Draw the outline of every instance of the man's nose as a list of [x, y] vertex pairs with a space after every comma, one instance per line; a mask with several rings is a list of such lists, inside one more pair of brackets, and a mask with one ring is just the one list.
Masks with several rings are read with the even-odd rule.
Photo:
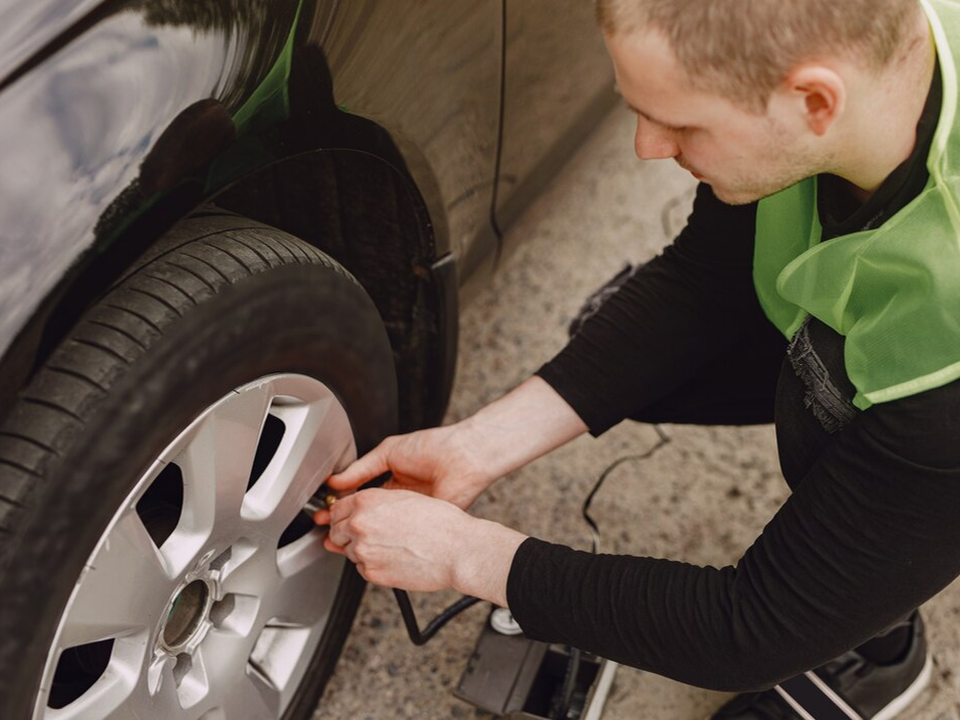
[[638, 116], [635, 140], [635, 148], [636, 154], [641, 160], [664, 159], [676, 157], [680, 152], [673, 131], [649, 120], [641, 116]]

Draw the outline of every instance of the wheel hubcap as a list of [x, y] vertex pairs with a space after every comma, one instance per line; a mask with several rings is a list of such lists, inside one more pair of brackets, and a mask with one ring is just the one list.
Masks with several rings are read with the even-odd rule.
[[161, 635], [161, 646], [169, 652], [174, 653], [185, 647], [193, 640], [199, 640], [207, 626], [209, 611], [213, 595], [207, 583], [201, 580], [194, 580], [179, 592], [174, 598]]
[[325, 478], [357, 456], [347, 415], [334, 394], [319, 381], [299, 375], [268, 376], [235, 390], [207, 409], [164, 450], [121, 505], [90, 556], [65, 609], [45, 669], [33, 718], [176, 718], [208, 720], [238, 717], [281, 718], [300, 683], [323, 635], [344, 566], [342, 558], [323, 551], [323, 534], [301, 510]]

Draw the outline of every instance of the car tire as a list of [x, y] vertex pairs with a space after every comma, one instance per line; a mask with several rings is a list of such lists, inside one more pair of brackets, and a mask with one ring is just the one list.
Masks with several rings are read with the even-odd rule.
[[[316, 474], [326, 472], [370, 448], [397, 427], [397, 389], [391, 348], [377, 310], [361, 286], [340, 265], [313, 247], [276, 229], [235, 217], [202, 216], [185, 220], [162, 244], [91, 307], [18, 396], [0, 431], [0, 718], [43, 718], [52, 702], [65, 717], [262, 718], [264, 710], [218, 710], [212, 688], [225, 697], [240, 694], [212, 668], [235, 661], [228, 653], [200, 668], [202, 649], [243, 602], [251, 623], [266, 596], [237, 594], [226, 609], [218, 579], [239, 553], [205, 548], [187, 563], [186, 539], [205, 511], [191, 506], [195, 494], [215, 487], [217, 514], [230, 518], [216, 533], [237, 533], [260, 557], [270, 553], [269, 545], [295, 491], [298, 503], [315, 491], [326, 475], [307, 478], [307, 460], [317, 460]], [[319, 395], [348, 419], [349, 448], [320, 468], [322, 431], [300, 442], [287, 424], [280, 430], [313, 452], [279, 484], [269, 532], [247, 518], [247, 501], [262, 483], [254, 478], [279, 450], [264, 447], [268, 420], [288, 402], [297, 408], [322, 406]], [[343, 562], [323, 625], [310, 625], [309, 656], [297, 656], [296, 683], [271, 699], [271, 716], [291, 720], [310, 717], [339, 656], [365, 585], [351, 564]], [[193, 432], [204, 423], [233, 430], [208, 454], [217, 458], [251, 457], [250, 437], [257, 452], [240, 507], [221, 511], [220, 486], [228, 486], [226, 470], [169, 480], [177, 448], [194, 448]], [[142, 523], [155, 547], [143, 550], [144, 557], [157, 555], [178, 584], [167, 598], [146, 579], [148, 561], [112, 576], [106, 553], [116, 552], [125, 518]], [[111, 702], [72, 712], [119, 674], [155, 672], [166, 678], [181, 673], [176, 681], [151, 679], [165, 694]], [[214, 414], [242, 396], [269, 403], [259, 436], [245, 417], [234, 425]], [[144, 600], [146, 630], [96, 638], [93, 629]], [[278, 544], [310, 542], [323, 535], [297, 507]], [[102, 600], [104, 618], [77, 620], [79, 646], [66, 645], [75, 607], [89, 615], [91, 586]], [[251, 656], [237, 659], [244, 680], [270, 685], [269, 668], [258, 667]], [[162, 550], [171, 542], [179, 549], [176, 573]], [[192, 711], [171, 706], [177, 699], [194, 703]], [[279, 622], [277, 632], [298, 628]], [[189, 679], [191, 693], [180, 692]]]

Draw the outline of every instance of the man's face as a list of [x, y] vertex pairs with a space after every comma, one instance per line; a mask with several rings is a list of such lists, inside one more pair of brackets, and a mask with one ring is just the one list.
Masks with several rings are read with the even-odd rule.
[[700, 180], [710, 185], [719, 199], [730, 204], [746, 204], [775, 193], [819, 171], [811, 149], [805, 145], [806, 137], [803, 125], [791, 110], [787, 100], [774, 95], [764, 115], [754, 115], [719, 95], [689, 88], [671, 49], [658, 33], [637, 33], [606, 37], [607, 46], [614, 63], [619, 92], [637, 116], [635, 150], [640, 159], [672, 158]]

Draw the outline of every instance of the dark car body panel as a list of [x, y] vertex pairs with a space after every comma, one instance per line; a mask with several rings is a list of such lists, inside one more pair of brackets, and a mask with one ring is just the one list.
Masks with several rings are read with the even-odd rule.
[[104, 0], [42, 0], [38, 2], [8, 2], [5, 7], [0, 7], [0, 80], [7, 77], [64, 32], [89, 15], [97, 8], [104, 4]]
[[160, 203], [179, 184], [192, 180], [198, 197], [203, 193], [197, 181], [230, 139], [222, 136], [216, 144], [169, 142], [161, 168], [156, 162], [143, 173], [141, 167], [164, 132], [188, 106], [206, 98], [217, 98], [222, 109], [217, 120], [225, 124], [269, 73], [291, 31], [297, 6], [292, 0], [276, 4], [271, 17], [248, 18], [242, 22], [267, 25], [242, 32], [239, 18], [228, 19], [225, 14], [188, 19], [189, 13], [134, 2], [104, 18], [7, 85], [0, 95], [0, 152], [5, 162], [0, 177], [0, 261], [4, 271], [0, 290], [0, 350], [6, 350], [15, 333], [76, 266], [89, 262], [123, 236], [124, 227], [149, 206]]
[[[609, 67], [599, 71], [595, 58], [570, 78], [590, 91], [559, 98], [565, 109], [549, 129], [524, 115], [524, 90], [501, 85], [504, 13], [516, 17], [547, 12], [542, 0], [131, 0], [127, 2], [32, 0], [0, 15], [11, 20], [0, 35], [0, 410], [81, 312], [180, 219], [213, 201], [221, 208], [274, 224], [309, 240], [343, 262], [370, 289], [390, 329], [400, 367], [420, 368], [409, 383], [411, 389], [420, 379], [449, 389], [457, 299], [451, 289], [494, 270], [497, 241], [491, 221], [497, 177], [502, 92], [510, 139], [503, 144], [501, 177], [523, 190], [570, 147], [557, 148], [556, 137], [571, 139], [567, 119], [600, 114], [597, 89], [609, 87]], [[554, 6], [542, 88], [548, 87], [549, 75], [564, 64], [581, 69], [581, 60], [564, 54]], [[438, 419], [447, 391], [429, 391], [412, 424]], [[511, 187], [500, 210], [519, 207], [531, 193]], [[543, 48], [529, 47], [519, 66], [535, 62]], [[551, 115], [547, 104], [556, 96], [547, 92], [534, 114]], [[350, 229], [349, 246], [330, 238], [339, 230]], [[592, 58], [601, 57], [602, 44], [594, 29]], [[589, 0], [575, 0], [578, 25]]]

